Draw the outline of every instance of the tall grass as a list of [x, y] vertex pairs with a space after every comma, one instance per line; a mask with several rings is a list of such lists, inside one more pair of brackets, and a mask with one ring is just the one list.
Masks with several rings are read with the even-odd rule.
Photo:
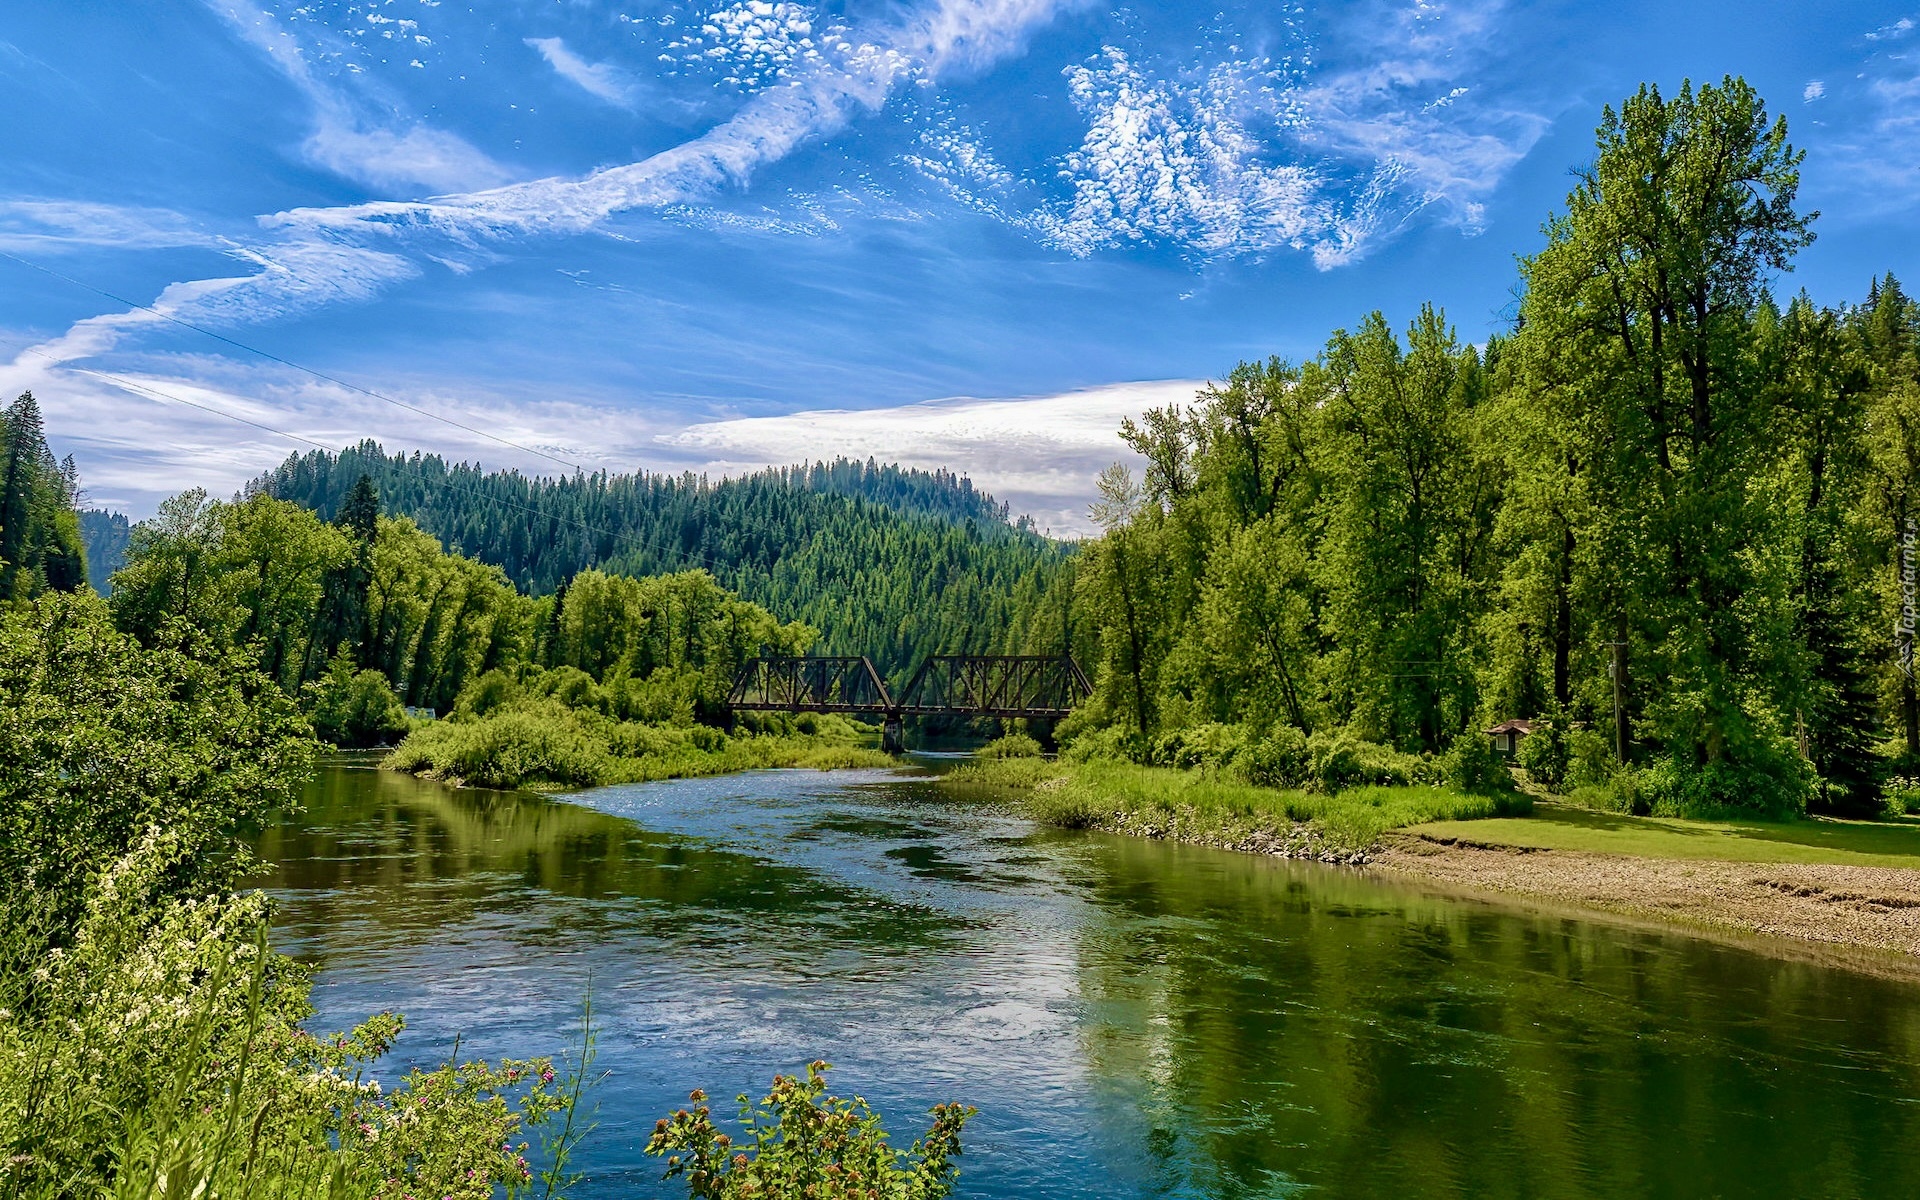
[[1010, 789], [1036, 819], [1059, 826], [1133, 831], [1148, 829], [1189, 840], [1236, 843], [1257, 832], [1284, 832], [1296, 826], [1308, 826], [1331, 851], [1350, 853], [1368, 850], [1393, 829], [1435, 820], [1459, 820], [1521, 814], [1532, 810], [1529, 797], [1510, 793], [1477, 794], [1437, 785], [1357, 787], [1329, 794], [1253, 786], [1204, 772], [1142, 766], [1120, 762], [1050, 763], [1032, 758], [973, 763], [947, 776], [952, 785]]
[[884, 753], [858, 745], [853, 727], [845, 721], [819, 724], [819, 732], [730, 736], [714, 728], [619, 721], [594, 711], [571, 708], [553, 699], [520, 702], [478, 717], [429, 723], [415, 729], [382, 764], [390, 769], [433, 775], [486, 787], [592, 786], [712, 775], [769, 767], [835, 768], [891, 765]]

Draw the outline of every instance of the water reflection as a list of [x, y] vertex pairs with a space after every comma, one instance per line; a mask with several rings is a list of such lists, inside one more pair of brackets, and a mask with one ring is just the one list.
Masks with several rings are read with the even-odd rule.
[[476, 1053], [532, 1053], [559, 1043], [591, 978], [602, 1019], [602, 1125], [588, 1162], [597, 1196], [673, 1196], [638, 1152], [653, 1119], [697, 1083], [726, 1096], [818, 1055], [905, 1128], [931, 1102], [953, 1096], [980, 1105], [961, 1190], [967, 1196], [1345, 1196], [1898, 1195], [1920, 1178], [1920, 1027], [1915, 988], [1684, 938], [1440, 898], [1348, 871], [1122, 839], [1034, 829], [1007, 815], [959, 807], [912, 777], [787, 772], [605, 789], [560, 801], [453, 790], [380, 772], [333, 768], [315, 781], [307, 814], [263, 840], [282, 904], [281, 941], [325, 965], [315, 997], [334, 1024], [385, 1006], [410, 1014], [403, 1052], [430, 1059], [459, 1030]]

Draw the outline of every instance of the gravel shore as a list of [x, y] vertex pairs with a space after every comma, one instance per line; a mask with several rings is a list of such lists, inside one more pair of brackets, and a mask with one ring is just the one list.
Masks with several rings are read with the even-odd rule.
[[1691, 927], [1691, 931], [1722, 931], [1792, 945], [1863, 949], [1869, 954], [1845, 956], [1848, 966], [1920, 976], [1920, 870], [1821, 864], [1764, 864], [1664, 859], [1487, 845], [1401, 833], [1370, 856], [1371, 868], [1457, 888], [1541, 901]]

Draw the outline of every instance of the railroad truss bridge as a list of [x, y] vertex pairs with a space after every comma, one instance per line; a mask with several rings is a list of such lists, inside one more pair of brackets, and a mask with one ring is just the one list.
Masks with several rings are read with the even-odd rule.
[[1064, 717], [1093, 691], [1087, 677], [1070, 656], [940, 655], [928, 657], [896, 698], [867, 656], [763, 657], [746, 663], [735, 682], [727, 702], [732, 709], [747, 711], [832, 712], [880, 716], [883, 723], [883, 742], [888, 752], [897, 753], [904, 747], [902, 721], [907, 714], [1047, 719]]

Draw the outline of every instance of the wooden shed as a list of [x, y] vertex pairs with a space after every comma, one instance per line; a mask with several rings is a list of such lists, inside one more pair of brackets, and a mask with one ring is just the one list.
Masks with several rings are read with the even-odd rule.
[[1532, 731], [1536, 723], [1530, 719], [1511, 719], [1500, 723], [1486, 730], [1495, 750], [1504, 757], [1511, 758], [1515, 756], [1520, 741]]

